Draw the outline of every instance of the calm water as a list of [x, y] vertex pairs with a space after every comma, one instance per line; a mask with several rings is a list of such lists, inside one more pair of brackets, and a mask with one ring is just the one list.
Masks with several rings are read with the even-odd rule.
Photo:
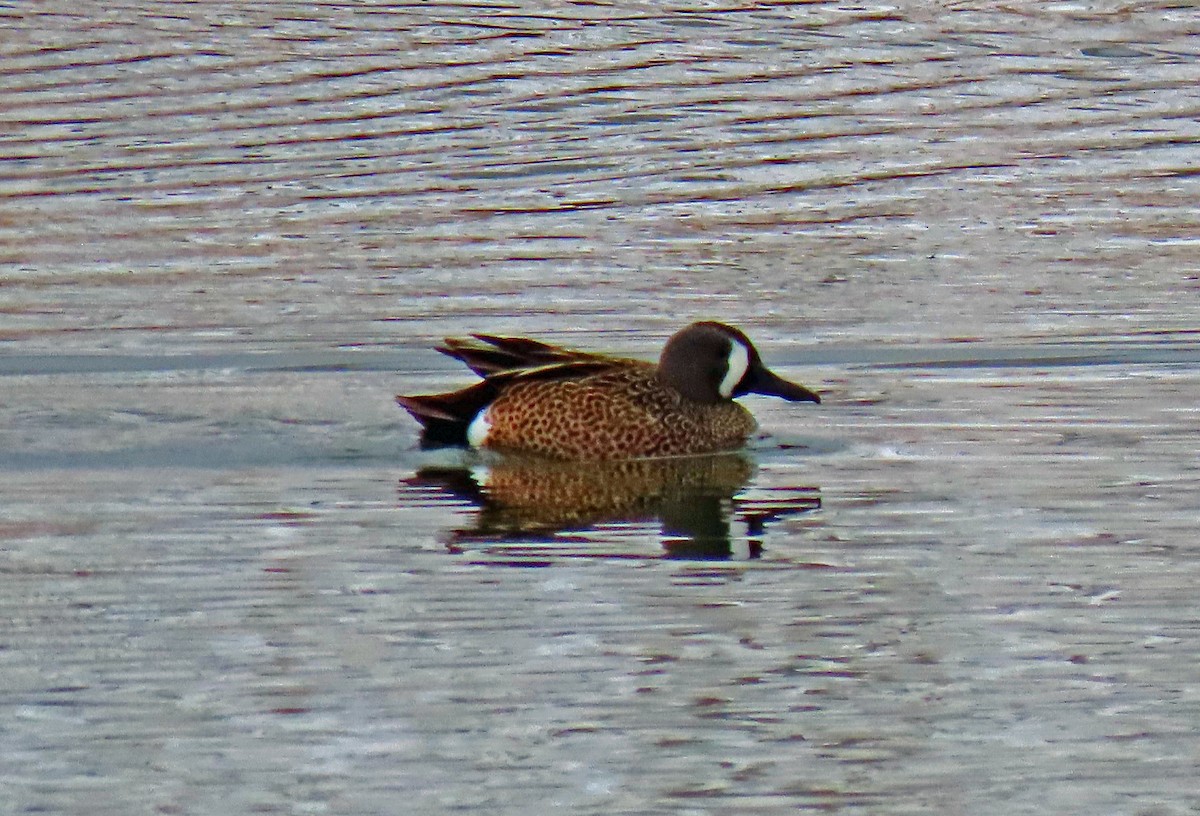
[[[1200, 812], [1200, 610], [1200, 324], [1200, 13], [1181, 4], [959, 4], [946, 8], [810, 3], [446, 4], [134, 3], [96, 8], [53, 1], [5, 9], [0, 47], [0, 636], [0, 813], [444, 813], [767, 814], [803, 812], [1184, 814]], [[748, 398], [766, 434], [742, 455], [604, 471], [424, 451], [391, 394], [464, 385], [470, 377], [429, 349], [443, 334], [514, 333], [651, 358], [674, 328], [702, 316], [745, 327], [776, 371], [822, 391], [820, 407]]]

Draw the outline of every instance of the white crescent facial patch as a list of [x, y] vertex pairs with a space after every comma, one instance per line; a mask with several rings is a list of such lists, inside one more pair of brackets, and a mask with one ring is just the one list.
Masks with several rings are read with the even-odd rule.
[[718, 392], [723, 398], [728, 399], [732, 397], [734, 390], [744, 377], [749, 367], [750, 358], [748, 349], [740, 342], [736, 340], [731, 340], [731, 348], [727, 361], [727, 371], [718, 388]]

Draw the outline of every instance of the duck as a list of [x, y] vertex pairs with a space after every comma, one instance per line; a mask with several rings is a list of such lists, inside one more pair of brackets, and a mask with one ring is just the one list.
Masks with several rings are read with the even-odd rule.
[[477, 383], [448, 393], [396, 396], [396, 402], [422, 426], [422, 444], [427, 447], [452, 445], [576, 461], [611, 461], [710, 454], [737, 450], [758, 428], [756, 420], [736, 399], [747, 394], [774, 395], [790, 402], [821, 403], [819, 393], [778, 376], [766, 367], [753, 343], [739, 328], [715, 321], [699, 321], [687, 326], [668, 338], [657, 363], [566, 348], [527, 338], [474, 333], [467, 338], [448, 338], [436, 350], [464, 363], [481, 378]]

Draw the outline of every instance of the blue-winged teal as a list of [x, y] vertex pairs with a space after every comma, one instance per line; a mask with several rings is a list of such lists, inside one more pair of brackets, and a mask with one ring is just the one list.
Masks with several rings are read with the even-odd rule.
[[765, 367], [751, 341], [739, 329], [712, 321], [690, 324], [669, 339], [657, 364], [561, 348], [529, 339], [478, 334], [469, 339], [449, 339], [437, 350], [463, 362], [484, 379], [470, 387], [444, 394], [396, 397], [398, 403], [423, 425], [426, 443], [456, 444], [533, 453], [571, 460], [612, 460], [711, 453], [739, 448], [758, 425], [749, 412], [732, 400], [747, 393], [774, 395], [790, 401], [821, 402], [817, 393], [779, 377]]

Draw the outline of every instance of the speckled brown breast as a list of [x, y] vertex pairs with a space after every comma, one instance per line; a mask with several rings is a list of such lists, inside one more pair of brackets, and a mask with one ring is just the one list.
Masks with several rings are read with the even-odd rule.
[[758, 425], [748, 411], [735, 403], [703, 404], [688, 400], [656, 379], [653, 365], [632, 361], [613, 369], [575, 380], [519, 380], [508, 384], [486, 410], [490, 427], [485, 444], [489, 448], [523, 450], [566, 459], [597, 460], [685, 455], [726, 451], [740, 447]]

